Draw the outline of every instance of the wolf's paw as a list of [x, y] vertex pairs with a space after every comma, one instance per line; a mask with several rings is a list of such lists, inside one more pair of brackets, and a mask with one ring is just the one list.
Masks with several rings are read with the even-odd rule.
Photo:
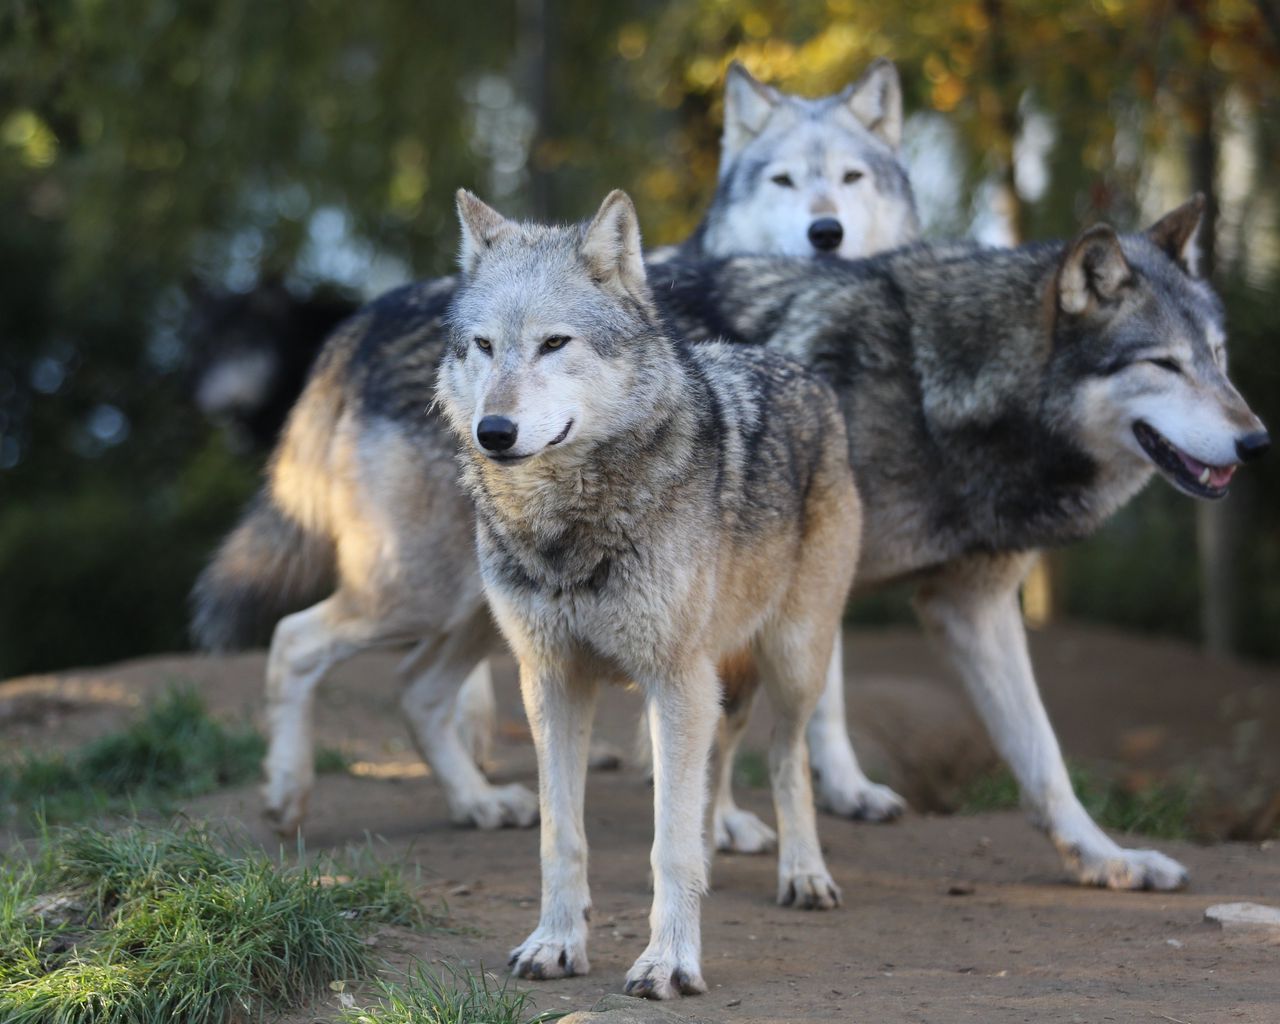
[[493, 830], [505, 827], [530, 827], [537, 824], [539, 816], [538, 797], [520, 783], [511, 785], [490, 787], [487, 791], [460, 803], [453, 808], [452, 817], [455, 824], [472, 825], [483, 830]]
[[707, 987], [695, 958], [688, 959], [646, 951], [635, 963], [627, 974], [624, 993], [631, 996], [657, 1000], [664, 1000], [683, 995], [697, 995], [707, 992]]
[[810, 873], [779, 874], [778, 903], [782, 906], [790, 906], [806, 910], [822, 910], [833, 909], [841, 904], [841, 891], [826, 870]]
[[888, 822], [900, 818], [907, 806], [905, 800], [890, 788], [863, 778], [851, 781], [846, 777], [839, 777], [829, 774], [821, 774], [818, 779], [815, 796], [819, 808], [828, 813], [848, 819], [872, 822]]
[[260, 791], [264, 802], [263, 813], [278, 833], [287, 836], [295, 835], [304, 818], [313, 782], [312, 777], [301, 777], [282, 772], [268, 772], [268, 779], [261, 787]]
[[768, 852], [776, 846], [777, 838], [776, 832], [768, 826], [756, 814], [735, 807], [715, 814], [714, 828], [716, 850], [744, 854], [758, 854]]
[[1093, 856], [1084, 853], [1078, 845], [1062, 849], [1064, 861], [1081, 884], [1119, 890], [1137, 890], [1170, 891], [1182, 889], [1188, 884], [1189, 876], [1186, 868], [1175, 860], [1155, 850], [1131, 850], [1118, 848]]
[[586, 953], [585, 936], [572, 936], [564, 938], [538, 928], [523, 944], [512, 951], [508, 963], [514, 976], [533, 980], [543, 980], [588, 974], [590, 967]]

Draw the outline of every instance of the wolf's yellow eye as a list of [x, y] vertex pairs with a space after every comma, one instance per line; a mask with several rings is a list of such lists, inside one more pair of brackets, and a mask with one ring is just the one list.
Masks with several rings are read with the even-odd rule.
[[788, 188], [794, 188], [795, 186], [791, 176], [785, 173], [780, 173], [771, 178], [772, 182], [780, 186]]
[[843, 184], [852, 184], [862, 179], [864, 175], [863, 172], [856, 170], [850, 170], [844, 173], [843, 180]]
[[490, 352], [492, 347], [491, 342], [487, 339], [478, 336], [474, 339], [476, 347], [485, 352]]
[[555, 335], [547, 338], [542, 345], [544, 351], [553, 351], [562, 347], [570, 340], [569, 336], [563, 335]]

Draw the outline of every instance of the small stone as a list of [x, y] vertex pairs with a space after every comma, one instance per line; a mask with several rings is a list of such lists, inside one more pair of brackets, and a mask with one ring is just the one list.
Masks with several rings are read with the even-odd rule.
[[1205, 910], [1205, 920], [1219, 924], [1224, 929], [1258, 929], [1280, 931], [1280, 909], [1256, 903], [1239, 902], [1214, 905]]

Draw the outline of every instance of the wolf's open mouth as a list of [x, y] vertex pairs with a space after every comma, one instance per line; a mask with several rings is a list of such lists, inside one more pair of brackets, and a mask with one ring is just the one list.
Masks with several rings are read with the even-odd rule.
[[1223, 467], [1211, 466], [1196, 459], [1182, 451], [1161, 434], [1144, 421], [1136, 421], [1133, 426], [1133, 432], [1140, 445], [1154, 463], [1174, 485], [1191, 495], [1211, 499], [1218, 499], [1224, 497], [1237, 466], [1233, 464]]

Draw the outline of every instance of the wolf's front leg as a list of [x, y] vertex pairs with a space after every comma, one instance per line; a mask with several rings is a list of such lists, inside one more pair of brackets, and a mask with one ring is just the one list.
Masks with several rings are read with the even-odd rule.
[[651, 857], [655, 893], [650, 917], [651, 937], [647, 948], [627, 973], [626, 993], [655, 1000], [706, 992], [700, 968], [700, 900], [707, 887], [706, 850], [703, 837], [707, 800], [707, 767], [719, 712], [718, 687], [714, 664], [706, 660], [673, 679], [648, 684], [654, 756], [655, 834]]
[[1073, 791], [1060, 749], [1035, 683], [1016, 591], [1034, 556], [1024, 555], [965, 560], [922, 587], [916, 602], [923, 621], [941, 642], [958, 670], [998, 750], [1018, 779], [1024, 803], [1036, 824], [1046, 831], [1069, 870], [1080, 883], [1118, 889], [1174, 890], [1187, 884], [1187, 871], [1181, 864], [1154, 850], [1128, 850], [1117, 845], [1090, 818]]
[[597, 690], [596, 681], [577, 678], [559, 665], [536, 665], [522, 660], [520, 670], [521, 689], [537, 755], [541, 825], [540, 843], [542, 884], [540, 921], [534, 932], [511, 954], [510, 965], [517, 977], [542, 979], [585, 974], [590, 970], [586, 950], [590, 906], [584, 814], [584, 795], [588, 748]]

